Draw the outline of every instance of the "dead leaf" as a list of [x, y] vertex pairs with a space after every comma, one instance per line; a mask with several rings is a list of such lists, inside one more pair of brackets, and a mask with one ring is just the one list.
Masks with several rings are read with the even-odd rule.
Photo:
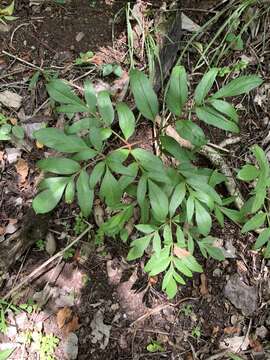
[[9, 223], [6, 227], [5, 232], [5, 234], [12, 234], [17, 230], [18, 226], [17, 224], [18, 220], [16, 219], [9, 219]]
[[28, 174], [29, 168], [27, 162], [23, 159], [19, 159], [15, 166], [16, 168], [17, 173], [20, 175], [20, 182], [21, 184], [25, 183]]
[[263, 347], [259, 340], [257, 339], [252, 338], [254, 337], [250, 337], [249, 340], [249, 344], [252, 349], [255, 353], [259, 353], [263, 352]]
[[187, 256], [191, 255], [190, 252], [185, 249], [181, 248], [176, 245], [174, 245], [174, 255], [178, 257], [180, 259]]
[[72, 332], [74, 332], [79, 329], [80, 325], [79, 324], [79, 320], [77, 315], [75, 315], [71, 318], [73, 319], [65, 325], [63, 330], [66, 335], [67, 335]]
[[36, 143], [36, 147], [39, 149], [41, 149], [45, 146], [44, 145], [38, 142], [38, 141], [34, 142]]
[[67, 323], [71, 321], [72, 317], [72, 311], [69, 307], [65, 307], [61, 309], [60, 309], [57, 314], [57, 324], [60, 330], [61, 329], [67, 324]]
[[18, 121], [16, 118], [10, 118], [9, 120], [10, 122], [13, 126], [16, 125], [17, 125]]
[[229, 335], [237, 334], [238, 335], [239, 335], [241, 331], [242, 330], [238, 327], [231, 326], [229, 327], [224, 328], [224, 334]]
[[0, 236], [4, 235], [6, 230], [5, 229], [4, 227], [0, 226]]
[[202, 296], [204, 296], [208, 294], [209, 293], [207, 283], [207, 279], [205, 274], [204, 273], [200, 275], [201, 284], [200, 287], [200, 292]]

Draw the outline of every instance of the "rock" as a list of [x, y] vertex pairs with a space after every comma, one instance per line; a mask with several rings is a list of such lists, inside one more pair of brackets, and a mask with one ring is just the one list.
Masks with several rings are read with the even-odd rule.
[[5, 148], [6, 156], [8, 163], [11, 164], [15, 163], [21, 156], [21, 151], [19, 149], [15, 148]]
[[213, 276], [216, 277], [221, 277], [222, 273], [222, 270], [220, 268], [216, 268], [213, 272]]
[[8, 24], [0, 22], [0, 33], [3, 32], [1, 33], [6, 33], [10, 31], [11, 28]]
[[265, 326], [261, 326], [257, 328], [256, 327], [255, 335], [260, 338], [263, 339], [265, 339], [268, 333], [268, 331], [266, 327]]
[[73, 360], [77, 359], [78, 353], [78, 338], [76, 334], [74, 333], [70, 333], [67, 338], [65, 343], [64, 344], [63, 348], [65, 355], [65, 357], [69, 360]]
[[104, 350], [107, 346], [109, 342], [111, 327], [110, 325], [107, 325], [103, 323], [104, 318], [102, 310], [98, 310], [95, 314], [93, 320], [92, 320], [90, 325], [92, 329], [92, 334], [93, 338], [91, 339], [92, 343], [99, 343], [102, 350]]
[[227, 349], [233, 352], [246, 351], [249, 345], [249, 341], [248, 337], [244, 336], [237, 336], [230, 338], [226, 338], [221, 341], [219, 345], [220, 349]]
[[233, 245], [231, 240], [229, 240], [225, 242], [225, 246], [224, 253], [225, 258], [236, 258], [236, 249]]
[[181, 15], [182, 25], [182, 29], [187, 31], [192, 32], [200, 31], [201, 27], [183, 13]]
[[12, 92], [8, 90], [6, 90], [0, 93], [0, 103], [4, 105], [5, 107], [10, 108], [17, 110], [21, 107], [22, 101], [22, 97], [16, 93]]
[[85, 36], [86, 35], [82, 32], [79, 32], [76, 36], [76, 38], [75, 38], [77, 42], [80, 42]]
[[51, 256], [55, 253], [56, 249], [56, 242], [54, 236], [51, 232], [48, 232], [47, 236], [46, 237], [46, 242], [45, 249], [47, 253]]
[[238, 309], [240, 309], [245, 316], [253, 315], [257, 308], [257, 304], [258, 292], [256, 288], [251, 286], [246, 285], [240, 278], [238, 274], [234, 274], [228, 281], [225, 287], [224, 293], [226, 298]]

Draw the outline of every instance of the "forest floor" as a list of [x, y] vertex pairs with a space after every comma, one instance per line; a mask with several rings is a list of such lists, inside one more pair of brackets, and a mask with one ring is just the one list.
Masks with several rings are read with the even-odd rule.
[[[87, 219], [93, 227], [74, 248], [39, 272], [37, 277], [12, 295], [8, 302], [3, 301], [5, 294], [26, 278], [42, 264], [87, 228], [88, 224], [81, 218], [76, 203], [69, 206], [62, 204], [47, 217], [51, 240], [40, 239], [2, 275], [0, 286], [0, 350], [15, 349], [8, 359], [87, 359], [96, 360], [183, 359], [187, 360], [204, 359], [270, 359], [270, 287], [269, 262], [251, 248], [255, 238], [252, 234], [243, 235], [237, 225], [226, 220], [223, 230], [216, 223], [211, 234], [220, 239], [227, 253], [226, 260], [221, 262], [211, 259], [200, 259], [206, 272], [197, 275], [180, 289], [175, 299], [169, 303], [161, 288], [159, 279], [149, 279], [143, 271], [143, 262], [126, 262], [128, 245], [117, 239], [105, 239], [104, 243], [94, 243], [95, 219]], [[33, 140], [33, 131], [46, 124], [63, 129], [64, 118], [52, 110], [45, 87], [46, 72], [71, 81], [78, 89], [87, 76], [100, 88], [115, 87], [120, 94], [125, 84], [128, 67], [128, 53], [125, 12], [126, 0], [71, 0], [61, 5], [57, 1], [35, 0], [17, 0], [14, 13], [17, 19], [0, 24], [0, 94], [7, 91], [17, 94], [12, 103], [11, 98], [0, 105], [0, 122], [7, 118], [12, 125], [20, 124], [25, 130], [25, 140], [0, 141], [0, 244], [16, 234], [24, 224], [33, 221], [34, 215], [29, 211], [40, 177], [36, 164], [46, 150]], [[237, 169], [247, 157], [249, 147], [256, 143], [267, 149], [269, 138], [270, 41], [270, 12], [243, 34], [243, 46], [231, 52], [221, 60], [219, 66], [231, 66], [241, 59], [248, 62], [248, 73], [259, 73], [265, 80], [262, 89], [247, 96], [237, 106], [240, 112], [241, 140], [230, 146], [225, 155], [231, 169]], [[182, 12], [197, 25], [202, 25], [225, 6], [216, 1], [182, 1]], [[135, 137], [144, 141], [143, 147], [152, 149], [153, 141], [152, 125], [144, 119]], [[184, 64], [188, 72], [192, 73], [199, 55], [196, 49], [201, 45], [197, 42], [184, 56]], [[161, 16], [160, 8], [162, 1], [145, 1], [145, 17], [155, 18]], [[203, 127], [211, 142], [217, 145], [227, 137], [224, 132]], [[106, 64], [120, 64], [124, 75], [118, 79], [112, 75], [104, 76]], [[221, 25], [223, 18], [200, 38], [201, 44], [207, 44]], [[147, 68], [146, 58], [137, 51], [137, 64]], [[182, 49], [191, 35], [191, 31], [183, 30]], [[190, 80], [192, 87], [196, 86], [196, 76], [203, 74], [199, 68]], [[56, 247], [55, 251], [48, 250], [48, 241]], [[247, 20], [243, 17], [239, 20], [241, 29]], [[250, 11], [261, 11], [255, 5]], [[41, 71], [45, 76], [36, 77]]]

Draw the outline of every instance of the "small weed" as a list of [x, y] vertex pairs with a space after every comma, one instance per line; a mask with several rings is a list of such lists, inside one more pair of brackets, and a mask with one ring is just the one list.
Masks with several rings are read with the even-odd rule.
[[84, 219], [82, 213], [81, 213], [77, 215], [76, 215], [75, 219], [74, 230], [76, 236], [80, 235], [87, 227], [87, 225], [84, 221]]
[[152, 340], [151, 343], [148, 344], [146, 348], [148, 352], [152, 353], [159, 352], [163, 352], [164, 350], [164, 348], [158, 341]]
[[90, 63], [92, 58], [94, 55], [95, 54], [91, 51], [88, 51], [84, 53], [82, 52], [81, 52], [79, 57], [76, 59], [75, 60], [75, 65], [86, 65]]
[[45, 250], [45, 241], [41, 239], [40, 239], [36, 241], [35, 245], [39, 251], [41, 251]]
[[57, 346], [59, 343], [59, 339], [55, 336], [51, 334], [45, 335], [40, 332], [33, 332], [31, 338], [31, 339], [34, 343], [34, 347], [39, 354], [40, 358], [40, 360], [54, 360], [56, 359], [54, 355], [55, 350]]
[[109, 75], [113, 74], [118, 77], [121, 77], [123, 73], [123, 71], [120, 65], [116, 64], [105, 64], [102, 68], [102, 76], [105, 77]]
[[195, 338], [199, 339], [201, 336], [201, 327], [199, 326], [197, 326], [193, 328], [192, 331], [191, 335]]
[[193, 308], [191, 304], [186, 304], [188, 305], [184, 305], [181, 309], [180, 312], [184, 313], [185, 316], [190, 316], [192, 314], [193, 310]]
[[69, 259], [73, 258], [73, 257], [75, 254], [75, 249], [73, 248], [69, 248], [71, 249], [66, 250], [63, 255], [63, 259], [65, 260], [69, 260]]

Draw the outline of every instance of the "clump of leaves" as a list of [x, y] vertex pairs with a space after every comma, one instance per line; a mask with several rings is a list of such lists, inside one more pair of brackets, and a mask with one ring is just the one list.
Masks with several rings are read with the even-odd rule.
[[0, 22], [4, 23], [5, 25], [5, 21], [12, 21], [17, 19], [17, 17], [13, 16], [15, 4], [15, 1], [13, 0], [7, 7], [1, 8], [0, 9]]
[[152, 340], [151, 343], [148, 344], [146, 348], [148, 352], [152, 353], [159, 352], [164, 352], [164, 347], [160, 344], [161, 343], [155, 340]]
[[[36, 213], [45, 213], [54, 209], [63, 197], [68, 205], [76, 200], [84, 217], [89, 217], [92, 211], [94, 198], [98, 197], [112, 212], [112, 216], [100, 226], [100, 233], [114, 237], [119, 234], [124, 241], [129, 237], [125, 225], [133, 216], [135, 209], [140, 212], [140, 219], [136, 226], [137, 231], [143, 235], [132, 241], [128, 260], [134, 260], [147, 254], [151, 255], [144, 269], [152, 276], [164, 273], [162, 287], [171, 299], [177, 293], [177, 284], [185, 284], [185, 278], [192, 277], [194, 272], [203, 272], [202, 268], [194, 256], [195, 248], [199, 250], [205, 258], [210, 257], [219, 260], [224, 260], [223, 250], [215, 245], [215, 238], [210, 237], [213, 216], [223, 225], [224, 217], [230, 215], [234, 211], [225, 206], [231, 201], [223, 198], [216, 190], [216, 186], [227, 179], [217, 171], [205, 168], [197, 168], [193, 163], [197, 152], [207, 141], [201, 128], [191, 120], [177, 120], [175, 124], [177, 133], [192, 144], [192, 150], [183, 149], [172, 137], [162, 134], [160, 138], [161, 151], [174, 158], [178, 165], [172, 166], [165, 166], [159, 157], [139, 147], [131, 140], [136, 128], [135, 113], [123, 102], [113, 105], [109, 92], [102, 90], [97, 95], [91, 82], [86, 81], [84, 85], [84, 99], [77, 96], [67, 82], [55, 78], [47, 84], [47, 90], [52, 100], [57, 104], [56, 111], [63, 113], [72, 121], [75, 113], [81, 114], [80, 119], [66, 126], [64, 130], [53, 128], [42, 128], [34, 134], [38, 142], [59, 152], [58, 156], [40, 160], [38, 164], [39, 168], [52, 176], [45, 178], [40, 185], [40, 192], [33, 201], [33, 207]], [[258, 76], [243, 76], [233, 80], [216, 91], [212, 90], [220, 69], [212, 68], [205, 74], [195, 90], [193, 106], [189, 113], [196, 113], [198, 118], [207, 124], [228, 131], [239, 133], [238, 116], [234, 106], [224, 99], [246, 93], [263, 83]], [[144, 117], [154, 122], [159, 114], [159, 102], [150, 82], [144, 73], [134, 69], [130, 73], [130, 84], [137, 108]], [[165, 105], [175, 118], [179, 119], [188, 100], [188, 84], [186, 70], [181, 66], [175, 66], [172, 72], [165, 97]], [[115, 118], [117, 117], [120, 131], [116, 131]], [[131, 202], [124, 201], [127, 194]]]
[[75, 65], [86, 65], [90, 63], [91, 63], [92, 57], [93, 59], [94, 53], [92, 51], [88, 51], [84, 53], [82, 52], [80, 52], [79, 56], [76, 60], [75, 58]]
[[16, 137], [14, 138], [21, 140], [24, 138], [24, 130], [21, 126], [17, 125], [13, 125], [9, 123], [9, 118], [4, 115], [5, 114], [0, 113], [0, 141], [7, 141], [11, 140], [12, 137]]
[[59, 339], [55, 336], [52, 334], [46, 334], [46, 335], [40, 332], [33, 332], [31, 338], [33, 339], [31, 339], [34, 343], [34, 347], [37, 351], [39, 353], [40, 359], [41, 360], [54, 360], [56, 359], [54, 355], [55, 350], [57, 346], [59, 343]]

